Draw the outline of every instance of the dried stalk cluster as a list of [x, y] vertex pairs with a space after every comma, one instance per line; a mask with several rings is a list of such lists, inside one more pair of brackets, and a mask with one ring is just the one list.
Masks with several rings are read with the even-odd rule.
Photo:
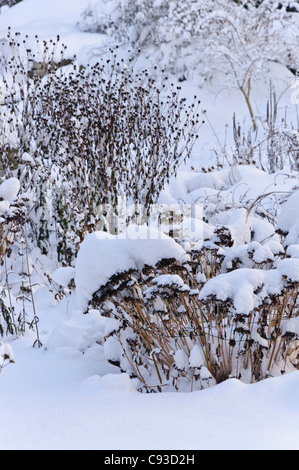
[[[5, 209], [1, 210], [0, 217], [0, 264], [1, 272], [4, 273], [6, 285], [8, 287], [7, 257], [9, 257], [11, 253], [11, 247], [14, 243], [16, 238], [21, 231], [21, 227], [26, 223], [27, 212], [25, 204], [22, 200], [17, 200], [13, 202], [3, 201], [0, 196], [0, 209], [2, 209], [1, 202]], [[9, 289], [0, 289], [0, 337], [7, 333], [14, 334], [17, 330], [17, 324], [15, 320], [13, 307], [10, 301], [8, 303], [4, 300], [10, 296]]]
[[278, 102], [276, 94], [271, 85], [267, 105], [265, 122], [263, 122], [262, 136], [258, 138], [250, 129], [247, 133], [247, 135], [243, 132], [240, 124], [236, 124], [235, 115], [233, 119], [233, 133], [235, 146], [234, 155], [235, 163], [241, 164], [252, 164], [270, 173], [273, 173], [280, 170], [285, 170], [298, 171], [299, 167], [299, 134], [298, 130], [289, 128], [285, 118], [278, 122]]
[[[298, 291], [299, 283], [284, 279], [281, 291], [278, 295], [261, 294], [258, 304], [248, 314], [242, 314], [235, 309], [232, 299], [220, 300], [217, 295], [201, 298], [200, 294], [206, 282], [202, 281], [204, 272], [206, 280], [216, 278], [223, 264], [223, 256], [217, 254], [217, 250], [204, 247], [199, 251], [190, 251], [190, 261], [180, 264], [175, 260], [164, 260], [155, 266], [147, 266], [141, 271], [130, 271], [116, 275], [93, 296], [92, 307], [99, 309], [101, 314], [118, 321], [112, 321], [105, 339], [106, 355], [109, 361], [140, 381], [140, 390], [149, 391], [202, 389], [232, 377], [249, 382], [258, 381], [275, 373], [278, 368], [281, 374], [290, 366], [295, 365], [298, 351], [298, 335], [288, 328], [288, 321], [298, 315]], [[268, 263], [265, 272], [274, 268]], [[262, 292], [263, 286], [260, 286], [256, 293]]]
[[[65, 68], [65, 46], [60, 44], [60, 40], [40, 43], [37, 37], [35, 47], [29, 48], [27, 37], [22, 41], [18, 35], [13, 37], [9, 32], [5, 45], [7, 53], [3, 65], [5, 74], [4, 82], [7, 92], [4, 104], [1, 108], [2, 122], [0, 136], [3, 155], [3, 170], [6, 175], [18, 168], [23, 188], [32, 190], [36, 215], [33, 230], [46, 253], [51, 231], [56, 233], [59, 258], [70, 263], [75, 253], [78, 242], [82, 240], [86, 232], [93, 230], [98, 222], [98, 206], [105, 203], [116, 205], [118, 196], [124, 196], [147, 207], [156, 201], [166, 182], [175, 174], [179, 164], [189, 157], [197, 135], [199, 120], [197, 97], [190, 106], [179, 94], [180, 89], [169, 83], [165, 73], [159, 85], [153, 80], [147, 70], [135, 74], [130, 62], [126, 65], [123, 60], [118, 61], [116, 52], [110, 51], [110, 57], [92, 66], [80, 67], [74, 64]], [[28, 152], [33, 160], [22, 167], [22, 155]]]

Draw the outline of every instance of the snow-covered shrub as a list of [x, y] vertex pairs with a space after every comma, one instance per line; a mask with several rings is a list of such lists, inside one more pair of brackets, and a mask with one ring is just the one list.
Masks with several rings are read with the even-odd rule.
[[29, 210], [32, 209], [28, 195], [21, 192], [21, 183], [16, 177], [7, 178], [0, 178], [0, 265], [1, 269], [0, 276], [0, 337], [23, 334], [28, 328], [34, 330], [36, 334], [34, 345], [40, 345], [38, 326], [38, 319], [35, 306], [34, 293], [38, 286], [47, 285], [49, 290], [54, 296], [59, 294], [59, 289], [51, 280], [42, 260], [42, 255], [36, 245], [31, 243], [28, 235], [30, 230], [29, 215]]
[[299, 191], [298, 189], [288, 195], [287, 199], [281, 206], [280, 212], [278, 216], [276, 225], [276, 229], [284, 238], [283, 243], [286, 248], [299, 245], [299, 223], [298, 218], [293, 216], [298, 213], [299, 195]]
[[[97, 309], [101, 315], [108, 317], [104, 347], [105, 354], [108, 361], [139, 380], [140, 390], [193, 390], [205, 388], [231, 377], [236, 377], [246, 382], [253, 382], [294, 369], [295, 364], [294, 353], [299, 336], [297, 320], [298, 310], [299, 265], [296, 257], [284, 259], [285, 253], [273, 226], [273, 235], [265, 240], [255, 241], [253, 227], [259, 226], [255, 216], [247, 222], [245, 209], [240, 209], [229, 218], [229, 224], [216, 226], [209, 239], [194, 246], [187, 252], [173, 240], [164, 236], [162, 240], [148, 238], [143, 235], [146, 228], [139, 229], [139, 238], [132, 227], [123, 239], [99, 232], [88, 236], [79, 252], [76, 273], [78, 305], [83, 311], [89, 307]], [[131, 229], [135, 235], [134, 240], [129, 237]]]
[[[253, 382], [289, 369], [288, 350], [298, 338], [298, 330], [288, 320], [296, 317], [298, 296], [298, 266], [293, 266], [294, 260], [285, 260], [293, 262], [283, 270], [273, 271], [244, 269], [217, 276], [206, 282], [199, 295], [200, 286], [190, 274], [188, 267], [165, 261], [141, 272], [129, 271], [114, 276], [93, 296], [92, 305], [99, 309], [101, 314], [115, 320], [107, 323], [106, 339], [104, 349], [108, 360], [139, 380], [141, 389], [149, 390], [178, 389], [193, 390], [207, 387], [232, 377], [236, 377], [246, 382]], [[287, 275], [288, 269], [294, 274], [294, 278]], [[273, 277], [277, 284], [272, 287]], [[283, 282], [284, 276], [289, 277]]]
[[12, 245], [26, 220], [26, 208], [24, 202], [17, 197], [20, 189], [20, 184], [18, 179], [14, 178], [9, 178], [0, 183], [0, 262], [1, 270], [5, 273], [0, 275], [1, 281], [4, 277], [4, 286], [0, 281], [0, 337], [8, 333], [13, 334], [17, 332], [18, 328], [18, 323], [15, 315], [14, 308], [10, 300], [10, 289], [8, 281], [8, 277], [7, 258], [10, 253]]
[[[180, 97], [180, 88], [168, 83], [167, 76], [160, 84], [154, 81], [147, 70], [135, 74], [130, 62], [126, 64], [112, 51], [110, 57], [92, 66], [84, 68], [74, 65], [62, 70], [64, 47], [59, 40], [45, 43], [39, 63], [34, 50], [26, 49], [26, 57], [22, 59], [23, 47], [18, 36], [12, 38], [9, 32], [10, 52], [15, 54], [4, 61], [5, 83], [7, 90], [6, 105], [1, 110], [4, 124], [0, 133], [8, 171], [18, 168], [22, 175], [21, 182], [24, 188], [31, 187], [35, 213], [30, 216], [33, 223], [32, 234], [38, 239], [40, 248], [46, 252], [50, 243], [51, 233], [56, 233], [59, 259], [69, 262], [75, 255], [78, 242], [82, 241], [86, 232], [94, 230], [99, 218], [99, 205], [108, 203], [115, 206], [119, 196], [124, 196], [133, 202], [143, 204], [146, 208], [157, 200], [160, 192], [171, 176], [175, 175], [179, 164], [189, 157], [195, 141], [199, 118], [197, 111], [198, 101], [195, 96], [193, 105], [187, 106], [185, 98]], [[33, 72], [36, 62], [46, 70], [42, 74]], [[13, 152], [13, 162], [7, 158]], [[24, 153], [30, 156], [24, 162]]]

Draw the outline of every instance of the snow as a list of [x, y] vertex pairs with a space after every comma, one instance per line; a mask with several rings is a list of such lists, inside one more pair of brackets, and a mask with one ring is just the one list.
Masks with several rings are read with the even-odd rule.
[[250, 226], [247, 220], [247, 211], [242, 208], [241, 209], [237, 209], [233, 211], [232, 215], [229, 217], [227, 225], [230, 227], [231, 234], [234, 241], [234, 245], [237, 246], [244, 243], [249, 243], [250, 239]]
[[256, 307], [255, 301], [256, 297], [253, 293], [264, 284], [265, 276], [261, 270], [245, 269], [239, 269], [229, 273], [222, 274], [209, 280], [204, 286], [200, 293], [200, 299], [204, 300], [211, 297], [215, 296], [217, 299], [222, 301], [231, 300], [237, 313], [248, 314]]
[[249, 251], [254, 254], [253, 255], [253, 259], [257, 264], [262, 263], [269, 260], [274, 262], [274, 255], [272, 251], [268, 245], [261, 245], [257, 242], [250, 242], [248, 246], [248, 251]]
[[[118, 342], [111, 336], [103, 345], [103, 338], [118, 330], [120, 324], [117, 320], [101, 317], [96, 310], [89, 309], [87, 315], [83, 315], [93, 294], [113, 275], [129, 269], [140, 269], [146, 264], [154, 264], [163, 258], [175, 257], [184, 260], [186, 251], [173, 240], [152, 230], [141, 228], [137, 234], [133, 226], [121, 239], [100, 231], [89, 235], [82, 244], [75, 267], [52, 268], [52, 281], [65, 288], [75, 277], [77, 292], [56, 303], [47, 288], [36, 289], [35, 302], [43, 348], [32, 348], [36, 336], [30, 330], [20, 338], [13, 337], [0, 343], [0, 358], [8, 357], [13, 362], [0, 369], [0, 401], [1, 407], [0, 450], [151, 450], [299, 450], [299, 405], [298, 401], [299, 371], [249, 385], [235, 379], [229, 379], [211, 388], [190, 393], [141, 394], [136, 391], [135, 382], [106, 360], [113, 356], [115, 361], [124, 360]], [[291, 193], [296, 181], [282, 172], [271, 174], [249, 165], [240, 165], [203, 174], [200, 169], [211, 164], [211, 143], [216, 137], [207, 122], [190, 163], [196, 170], [190, 173], [187, 165], [161, 194], [161, 202], [176, 202], [180, 197], [186, 203], [208, 201], [206, 208], [212, 210], [217, 206], [222, 214], [217, 221], [232, 229], [234, 246], [230, 252], [210, 243], [225, 256], [226, 268], [237, 257], [241, 260], [243, 268], [207, 281], [199, 295], [203, 298], [214, 296], [221, 300], [231, 299], [237, 312], [247, 313], [258, 304], [263, 295], [279, 292], [283, 282], [299, 282], [299, 230], [298, 219], [299, 190]], [[4, 10], [0, 17], [1, 36], [5, 38], [8, 25], [15, 31], [46, 39], [60, 35], [68, 47], [68, 56], [78, 52], [84, 62], [93, 47], [100, 47], [104, 41], [102, 35], [83, 32], [76, 25], [87, 5], [96, 5], [100, 14], [107, 1], [69, 0], [24, 0], [13, 8]], [[231, 109], [247, 123], [245, 106], [235, 94], [228, 89], [216, 97], [203, 89], [201, 98], [217, 131], [217, 139], [224, 142], [225, 124], [231, 125]], [[201, 370], [201, 377], [209, 378], [200, 349], [195, 344], [189, 357], [181, 350], [176, 351], [175, 360], [178, 370], [190, 366]], [[20, 186], [18, 179], [10, 178], [0, 185], [0, 215], [8, 212], [19, 194]], [[258, 208], [268, 214], [276, 203], [275, 191], [285, 192], [285, 204], [281, 206], [277, 226], [256, 214]], [[253, 253], [253, 262], [262, 263], [285, 250], [289, 258], [279, 261], [274, 270], [251, 269], [249, 253]], [[19, 260], [9, 282], [17, 282], [23, 269], [30, 273], [41, 256], [33, 253], [26, 269]], [[183, 290], [184, 284], [179, 276], [162, 275], [154, 280], [155, 287], [163, 287], [173, 283]], [[255, 202], [261, 195], [263, 199], [248, 214], [242, 206], [236, 210], [228, 210], [242, 200]], [[204, 230], [204, 238], [210, 242], [215, 226], [212, 217], [209, 223], [200, 222], [198, 232]], [[280, 110], [296, 111], [290, 105], [290, 91], [282, 97]], [[188, 81], [185, 90], [191, 96], [200, 78]], [[288, 324], [288, 331], [299, 332], [298, 318], [293, 318]], [[287, 234], [285, 246], [274, 233], [276, 227]], [[29, 154], [23, 154], [23, 163], [35, 164]], [[265, 340], [255, 331], [254, 339], [265, 346]], [[257, 92], [257, 101], [261, 96], [266, 100], [263, 87]], [[3, 99], [4, 88], [0, 82], [0, 104]], [[250, 233], [254, 233], [254, 243], [248, 243]], [[196, 278], [205, 282], [204, 274], [198, 273]], [[285, 82], [281, 79], [281, 89], [285, 90]], [[202, 246], [201, 239], [193, 248]]]
[[75, 279], [77, 294], [77, 308], [85, 311], [92, 296], [102, 286], [114, 275], [123, 273], [132, 269], [143, 269], [144, 265], [154, 266], [163, 259], [169, 259], [174, 258], [184, 260], [187, 256], [183, 248], [172, 239], [158, 230], [144, 226], [139, 227], [132, 225], [127, 228], [125, 232], [117, 236], [112, 235], [106, 232], [98, 231], [87, 236], [81, 245], [76, 262], [76, 272]]
[[175, 367], [179, 370], [183, 371], [184, 370], [188, 367], [188, 363], [189, 363], [188, 357], [184, 351], [180, 349], [179, 349], [175, 351], [174, 358]]
[[51, 276], [54, 282], [58, 284], [63, 287], [67, 287], [74, 278], [75, 276], [75, 269], [71, 267], [62, 267], [57, 269], [53, 272]]
[[0, 81], [0, 104], [3, 104], [5, 100], [6, 88], [3, 82]]
[[296, 258], [299, 258], [299, 246], [297, 245], [289, 245], [287, 248], [286, 253], [288, 256]]
[[4, 200], [6, 201], [0, 201], [0, 214], [4, 214], [4, 216], [7, 212], [8, 213], [10, 206], [9, 201]]
[[198, 345], [194, 345], [190, 353], [189, 360], [189, 362], [191, 367], [200, 368], [204, 363], [204, 359], [201, 351]]
[[[234, 378], [210, 389], [191, 393], [139, 394], [127, 375], [112, 372], [114, 367], [101, 364], [101, 351], [91, 352], [86, 356], [82, 355], [75, 360], [64, 356], [58, 361], [56, 355], [50, 351], [38, 350], [33, 353], [31, 345], [23, 341], [15, 345], [15, 363], [1, 372], [0, 401], [5, 404], [1, 410], [0, 449], [11, 450], [21, 449], [30, 450], [102, 450], [107, 451], [116, 450], [230, 450], [240, 449], [247, 450], [297, 450], [299, 435], [298, 425], [299, 413], [297, 394], [299, 382], [299, 372], [261, 382], [254, 385], [245, 385]], [[94, 354], [99, 356], [95, 368]], [[107, 367], [105, 375], [103, 367]]]
[[1, 183], [0, 186], [0, 200], [11, 202], [15, 201], [17, 198], [18, 193], [20, 189], [20, 183], [18, 179], [16, 178], [10, 178]]
[[2, 362], [0, 365], [0, 369], [6, 360], [9, 360], [10, 362], [14, 362], [14, 357], [12, 348], [10, 344], [0, 341], [0, 359]]
[[284, 259], [280, 261], [279, 262], [277, 266], [278, 271], [280, 272], [282, 276], [286, 277], [288, 281], [296, 283], [299, 282], [299, 259]]
[[34, 160], [29, 154], [25, 152], [22, 156], [22, 162], [26, 162], [29, 163], [34, 164]]
[[207, 281], [200, 293], [199, 297], [203, 300], [211, 298], [215, 298], [222, 301], [228, 300], [232, 302], [236, 312], [240, 314], [247, 314], [260, 305], [264, 299], [274, 294], [278, 295], [282, 290], [285, 278], [287, 282], [294, 283], [299, 283], [299, 260], [295, 258], [293, 259], [284, 259], [279, 261], [276, 268], [268, 270], [240, 268], [228, 273], [221, 274]]
[[184, 282], [181, 277], [177, 275], [173, 275], [165, 274], [166, 275], [161, 275], [153, 279], [152, 283], [158, 286], [168, 286], [172, 285], [176, 287], [181, 290], [190, 290], [190, 289]]

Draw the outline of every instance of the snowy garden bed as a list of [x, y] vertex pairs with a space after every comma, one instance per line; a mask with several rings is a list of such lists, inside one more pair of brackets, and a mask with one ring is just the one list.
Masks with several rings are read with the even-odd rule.
[[77, 0], [71, 5], [60, 0], [24, 0], [1, 11], [0, 151], [0, 401], [3, 405], [0, 448], [152, 448], [262, 448], [298, 448], [296, 389], [299, 363], [299, 221], [297, 81], [298, 63], [298, 2], [264, 0], [260, 2], [215, 0], [212, 12], [210, 1], [174, 2], [157, 1]]

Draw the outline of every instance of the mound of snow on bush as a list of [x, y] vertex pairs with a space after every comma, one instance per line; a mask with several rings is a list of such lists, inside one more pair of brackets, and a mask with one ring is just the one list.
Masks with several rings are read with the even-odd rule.
[[15, 201], [20, 190], [20, 183], [18, 179], [16, 178], [10, 178], [1, 183], [0, 186], [0, 200], [5, 201], [11, 202]]
[[145, 265], [154, 266], [163, 259], [169, 259], [174, 258], [181, 261], [185, 260], [188, 256], [183, 248], [171, 238], [156, 229], [145, 227], [147, 226], [132, 226], [127, 227], [125, 232], [117, 236], [112, 235], [106, 232], [99, 231], [87, 236], [80, 247], [76, 264], [76, 273], [75, 278], [78, 309], [85, 311], [92, 296], [101, 286], [105, 285], [112, 276], [133, 269], [142, 270]]

